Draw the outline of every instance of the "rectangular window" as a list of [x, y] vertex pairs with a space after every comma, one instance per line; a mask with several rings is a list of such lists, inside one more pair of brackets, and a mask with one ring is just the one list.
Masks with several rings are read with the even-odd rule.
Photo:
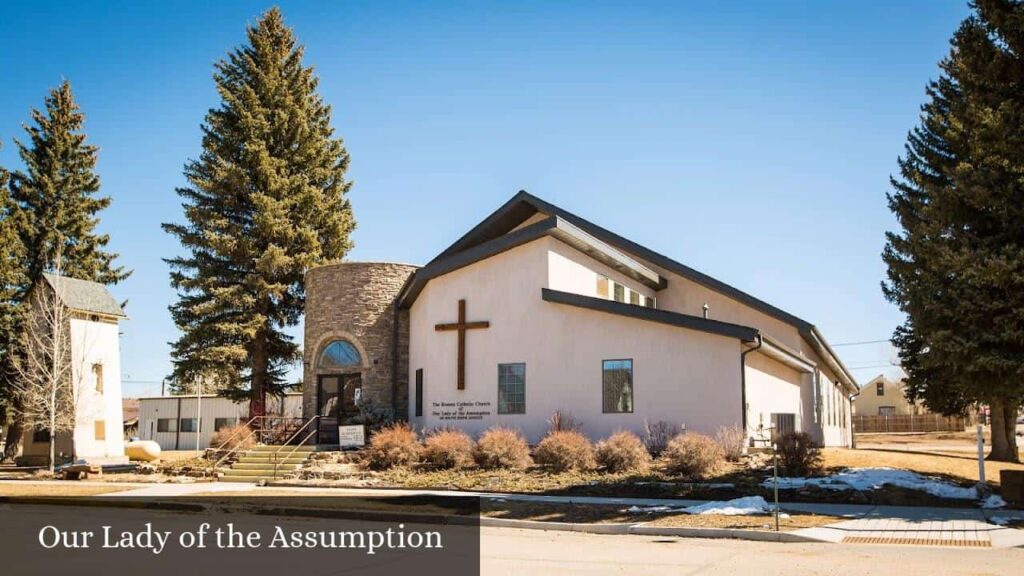
[[182, 418], [179, 425], [181, 432], [196, 432], [197, 419], [193, 418]]
[[35, 443], [48, 443], [50, 440], [50, 434], [48, 429], [42, 428], [37, 428], [33, 431], [32, 440]]
[[645, 306], [648, 308], [652, 308], [652, 309], [656, 307], [656, 298], [649, 296], [647, 296], [644, 301]]
[[423, 416], [423, 369], [417, 369], [415, 375], [415, 416], [419, 417]]
[[94, 420], [94, 436], [95, 440], [105, 440], [106, 435], [105, 430], [105, 421], [101, 420]]
[[157, 420], [157, 432], [177, 432], [177, 420], [169, 418], [161, 418]]
[[525, 363], [498, 364], [498, 414], [525, 414]]
[[609, 279], [606, 277], [598, 275], [597, 280], [597, 296], [601, 298], [608, 299], [609, 297]]
[[614, 299], [617, 302], [625, 303], [625, 287], [622, 285], [617, 283], [613, 283]]
[[880, 406], [878, 409], [878, 416], [894, 416], [896, 412], [894, 406]]
[[630, 358], [623, 360], [604, 360], [602, 366], [603, 413], [633, 413], [633, 362]]
[[641, 295], [635, 291], [630, 290], [630, 304], [635, 305], [640, 305], [640, 301]]
[[879, 396], [884, 396], [884, 382], [880, 382], [876, 383], [876, 395]]
[[224, 428], [232, 427], [236, 425], [238, 420], [237, 418], [214, 418], [214, 431], [218, 431]]
[[92, 365], [92, 368], [95, 380], [95, 389], [98, 394], [103, 394], [104, 390], [103, 371], [103, 365], [98, 363]]

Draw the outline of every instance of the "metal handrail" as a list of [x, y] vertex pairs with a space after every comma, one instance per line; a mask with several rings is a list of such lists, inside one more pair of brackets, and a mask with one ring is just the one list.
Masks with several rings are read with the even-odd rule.
[[[206, 469], [214, 469], [230, 456], [238, 451], [238, 446], [231, 449], [225, 454]], [[242, 430], [238, 430], [218, 446], [215, 450], [220, 451], [233, 440], [237, 437]], [[262, 416], [254, 416], [247, 421], [244, 426], [247, 431], [249, 436], [255, 435], [255, 431], [252, 431], [251, 424]]]
[[[293, 447], [291, 451], [285, 456], [284, 461], [289, 458], [297, 451], [299, 447], [304, 446], [306, 441], [308, 441], [313, 435], [319, 431], [317, 427], [312, 428], [301, 441]], [[281, 450], [280, 448], [279, 450], [275, 451], [274, 470], [273, 478], [277, 479], [278, 471], [281, 459], [277, 458], [277, 456]], [[319, 419], [320, 415], [316, 415], [309, 420], [299, 431], [305, 428], [310, 423]]]

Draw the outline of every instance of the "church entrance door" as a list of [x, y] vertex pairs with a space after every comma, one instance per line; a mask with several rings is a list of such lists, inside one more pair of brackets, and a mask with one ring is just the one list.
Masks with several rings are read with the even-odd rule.
[[360, 373], [340, 375], [319, 375], [318, 380], [317, 400], [319, 420], [319, 444], [338, 444], [338, 426], [359, 413], [358, 405], [361, 399], [361, 377]]

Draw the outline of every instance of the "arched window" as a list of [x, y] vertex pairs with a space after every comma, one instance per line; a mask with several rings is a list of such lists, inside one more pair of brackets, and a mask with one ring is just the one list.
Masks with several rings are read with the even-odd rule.
[[337, 370], [350, 367], [362, 367], [362, 360], [358, 351], [351, 343], [343, 340], [336, 340], [328, 344], [321, 355], [318, 364], [318, 368], [328, 370]]

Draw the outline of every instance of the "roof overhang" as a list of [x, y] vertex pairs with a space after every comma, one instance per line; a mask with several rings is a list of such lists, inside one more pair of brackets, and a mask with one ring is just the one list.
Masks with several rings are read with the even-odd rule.
[[409, 308], [430, 280], [533, 241], [548, 236], [553, 237], [583, 253], [654, 290], [661, 290], [667, 286], [667, 280], [654, 270], [561, 217], [552, 216], [502, 235], [472, 246], [443, 258], [436, 259], [413, 273], [397, 300], [401, 308]]
[[754, 342], [759, 332], [755, 328], [688, 315], [609, 300], [543, 288], [542, 299], [548, 302], [567, 305], [600, 312], [715, 334], [738, 339], [745, 342]]
[[799, 353], [778, 341], [766, 335], [762, 334], [762, 342], [757, 351], [799, 372], [811, 374], [816, 370], [816, 364], [812, 361], [802, 356]]

